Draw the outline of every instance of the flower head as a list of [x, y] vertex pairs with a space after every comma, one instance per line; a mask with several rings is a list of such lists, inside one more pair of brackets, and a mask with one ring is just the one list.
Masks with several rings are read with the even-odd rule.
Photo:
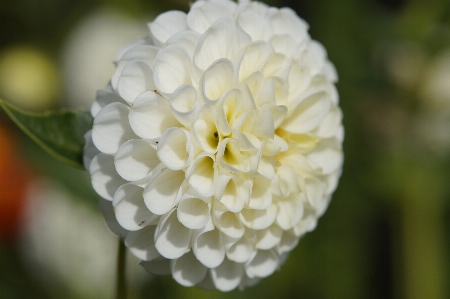
[[176, 281], [185, 286], [197, 286], [225, 291], [250, 285], [274, 272], [286, 258], [303, 234], [314, 229], [318, 218], [327, 207], [341, 171], [343, 131], [337, 93], [334, 84], [337, 78], [333, 65], [328, 61], [324, 47], [309, 37], [307, 24], [288, 8], [277, 9], [258, 2], [221, 0], [201, 1], [194, 2], [188, 14], [178, 11], [171, 11], [161, 14], [149, 25], [150, 37], [136, 41], [119, 52], [116, 59], [117, 69], [106, 89], [100, 90], [91, 111], [94, 117], [93, 129], [86, 137], [85, 166], [91, 173], [94, 189], [106, 200], [112, 201], [105, 209], [114, 212], [127, 246], [150, 272], [171, 274]]

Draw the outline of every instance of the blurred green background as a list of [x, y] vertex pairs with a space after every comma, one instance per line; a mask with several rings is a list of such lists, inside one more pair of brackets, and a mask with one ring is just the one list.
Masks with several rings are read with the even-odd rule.
[[[271, 0], [265, 2], [274, 6], [290, 6], [309, 23], [311, 36], [324, 44], [339, 73], [338, 87], [346, 134], [344, 145], [345, 161], [343, 174], [330, 206], [314, 232], [305, 236], [280, 270], [254, 287], [229, 293], [208, 292], [195, 288], [182, 288], [169, 277], [153, 277], [138, 267], [138, 260], [128, 258], [129, 298], [292, 298], [315, 299], [343, 298], [444, 299], [450, 296], [450, 0]], [[91, 188], [88, 175], [56, 161], [30, 141], [0, 111], [0, 298], [113, 298], [117, 238], [108, 232], [97, 209], [97, 197]], [[102, 0], [0, 0], [0, 97], [31, 111], [71, 107], [87, 110], [95, 97], [95, 90], [105, 86], [115, 69], [111, 62], [118, 50], [129, 42], [146, 34], [146, 23], [162, 12], [171, 9], [188, 11], [188, 2], [184, 0], [157, 1], [143, 0], [112, 1]]]

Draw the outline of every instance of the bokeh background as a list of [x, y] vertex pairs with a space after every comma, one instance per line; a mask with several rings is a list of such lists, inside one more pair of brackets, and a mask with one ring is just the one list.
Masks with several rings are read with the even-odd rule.
[[[269, 5], [291, 7], [309, 23], [312, 37], [324, 44], [339, 73], [338, 87], [346, 134], [344, 145], [345, 159], [344, 172], [330, 206], [314, 232], [305, 236], [280, 270], [254, 287], [229, 293], [210, 292], [178, 286], [170, 277], [153, 277], [140, 268], [136, 259], [129, 257], [127, 267], [130, 299], [149, 298], [278, 298], [328, 299], [334, 298], [450, 299], [450, 0], [266, 0]], [[97, 208], [97, 195], [92, 191], [88, 175], [56, 161], [27, 138], [4, 114], [0, 111], [0, 298], [93, 298], [113, 298], [117, 238], [108, 231]], [[132, 40], [147, 35], [146, 24], [161, 12], [169, 9], [188, 10], [188, 1], [116, 0], [0, 0], [0, 97], [27, 110], [36, 112], [67, 107], [87, 110], [94, 99], [96, 90], [105, 86], [114, 70], [112, 62], [117, 51]]]

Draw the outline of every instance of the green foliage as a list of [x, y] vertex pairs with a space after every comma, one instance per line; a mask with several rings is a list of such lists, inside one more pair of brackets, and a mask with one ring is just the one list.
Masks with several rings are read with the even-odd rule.
[[84, 141], [84, 134], [92, 128], [93, 119], [89, 112], [81, 111], [63, 111], [49, 112], [39, 115], [28, 113], [4, 101], [0, 100], [0, 105], [7, 114], [14, 122], [18, 126], [33, 140], [46, 151], [56, 158], [72, 166], [80, 169], [84, 169], [82, 161]]

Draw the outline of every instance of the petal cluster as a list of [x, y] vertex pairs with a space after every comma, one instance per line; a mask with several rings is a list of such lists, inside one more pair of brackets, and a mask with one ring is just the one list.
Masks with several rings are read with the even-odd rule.
[[136, 41], [119, 52], [115, 62], [117, 68], [108, 86], [99, 92], [91, 110], [94, 120], [93, 129], [86, 136], [85, 165], [91, 174], [93, 187], [110, 205], [103, 205], [108, 223], [117, 221], [126, 245], [142, 262], [143, 267], [152, 273], [171, 274], [179, 284], [226, 291], [251, 285], [276, 271], [302, 236], [315, 228], [317, 220], [326, 209], [341, 173], [343, 130], [337, 92], [334, 85], [338, 77], [333, 66], [327, 59], [324, 47], [309, 37], [307, 24], [288, 8], [277, 9], [258, 2], [221, 0], [199, 0], [192, 5], [189, 12], [171, 11], [161, 14], [149, 25], [150, 37]]

